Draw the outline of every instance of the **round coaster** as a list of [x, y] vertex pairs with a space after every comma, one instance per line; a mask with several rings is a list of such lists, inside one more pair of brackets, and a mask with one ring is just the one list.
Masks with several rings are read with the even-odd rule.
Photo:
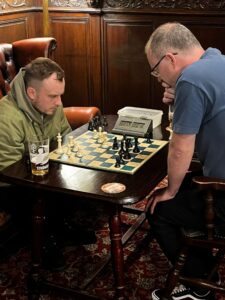
[[102, 191], [106, 193], [111, 193], [109, 194], [124, 192], [122, 191], [126, 190], [126, 186], [123, 184], [115, 182], [110, 183], [104, 184], [101, 188]]

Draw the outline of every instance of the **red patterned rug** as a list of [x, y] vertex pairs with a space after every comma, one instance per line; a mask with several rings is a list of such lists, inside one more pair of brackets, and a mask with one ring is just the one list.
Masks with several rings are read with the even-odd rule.
[[[156, 242], [148, 235], [149, 227], [146, 221], [126, 245], [124, 249], [125, 259], [126, 298], [130, 300], [147, 300], [151, 299], [151, 290], [163, 287], [169, 267], [169, 263], [159, 248]], [[96, 226], [97, 244], [66, 247], [64, 253], [67, 263], [67, 267], [64, 271], [51, 273], [44, 271], [49, 280], [57, 282], [65, 286], [72, 287], [82, 284], [83, 280], [88, 276], [109, 252], [110, 247], [109, 236], [109, 229], [106, 221], [107, 217], [102, 211], [101, 216], [97, 222]], [[26, 285], [31, 260], [29, 247], [22, 247], [13, 255], [1, 263], [0, 270], [8, 274], [10, 278], [10, 282], [4, 286], [0, 286], [0, 300], [28, 300]], [[114, 281], [110, 262], [105, 268], [87, 288], [87, 290], [90, 294], [95, 295], [102, 299], [113, 299], [114, 295]], [[124, 230], [131, 224], [132, 224], [137, 216], [125, 213], [122, 213], [122, 219]], [[70, 298], [59, 297], [50, 293], [41, 295], [40, 300], [51, 300], [70, 299], [76, 300], [74, 297]], [[145, 201], [138, 203], [138, 207], [144, 207]], [[217, 300], [225, 299], [225, 297], [218, 294]], [[222, 278], [223, 280], [224, 269], [221, 269]]]

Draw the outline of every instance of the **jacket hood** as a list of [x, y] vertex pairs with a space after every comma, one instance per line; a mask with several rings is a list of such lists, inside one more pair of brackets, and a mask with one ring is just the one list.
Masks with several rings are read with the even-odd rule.
[[[35, 109], [35, 108], [32, 104], [26, 92], [24, 81], [25, 68], [21, 68], [20, 70], [13, 80], [10, 85], [10, 90], [9, 95], [17, 104], [20, 109], [32, 120], [38, 123], [39, 124], [43, 124], [43, 120], [49, 122], [52, 118], [52, 116], [48, 116], [44, 115]], [[45, 118], [42, 117], [45, 116]]]

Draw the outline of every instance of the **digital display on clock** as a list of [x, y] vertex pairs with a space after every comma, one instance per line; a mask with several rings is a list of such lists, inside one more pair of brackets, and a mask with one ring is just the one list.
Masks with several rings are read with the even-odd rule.
[[145, 124], [143, 123], [133, 122], [131, 127], [136, 128], [140, 128], [140, 129], [144, 127]]
[[119, 117], [116, 122], [112, 131], [114, 133], [121, 134], [125, 134], [133, 136], [139, 136], [144, 137], [146, 134], [147, 133], [152, 131], [152, 120], [148, 119], [134, 117], [126, 116], [119, 116]]
[[132, 124], [132, 122], [131, 121], [123, 120], [120, 122], [120, 126], [131, 126]]

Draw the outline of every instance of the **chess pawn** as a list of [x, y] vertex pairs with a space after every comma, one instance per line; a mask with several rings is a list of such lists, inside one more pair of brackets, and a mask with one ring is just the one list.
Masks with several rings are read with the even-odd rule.
[[108, 132], [104, 131], [102, 136], [103, 138], [102, 148], [106, 148], [104, 149], [108, 148], [107, 137], [107, 133]]
[[99, 127], [98, 134], [98, 143], [102, 144], [104, 141], [102, 129], [102, 127]]
[[72, 152], [75, 152], [75, 154], [78, 150], [79, 149], [76, 143], [74, 143], [73, 147]]
[[94, 129], [93, 132], [93, 139], [98, 139], [98, 133], [96, 129]]
[[77, 157], [81, 158], [83, 155], [79, 147], [78, 150], [76, 154]]
[[74, 139], [72, 135], [68, 137], [68, 145], [71, 147], [73, 147], [74, 143]]
[[71, 153], [71, 149], [70, 145], [68, 145], [66, 153], [69, 157], [70, 156], [72, 152]]

